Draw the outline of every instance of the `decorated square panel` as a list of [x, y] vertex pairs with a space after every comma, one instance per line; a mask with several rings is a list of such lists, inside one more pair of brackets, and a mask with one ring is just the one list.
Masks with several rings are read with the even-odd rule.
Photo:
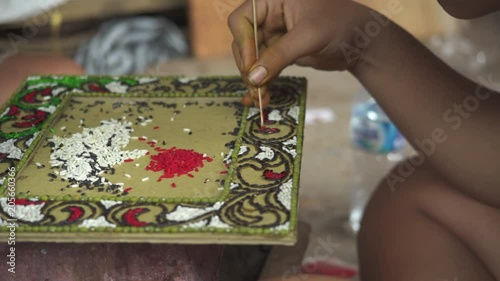
[[239, 103], [247, 87], [236, 77], [212, 77], [190, 78], [168, 77], [100, 77], [52, 76], [48, 77], [29, 77], [4, 108], [0, 117], [0, 172], [3, 196], [0, 200], [0, 226], [3, 234], [10, 235], [14, 230], [19, 240], [30, 241], [207, 243], [270, 244], [290, 244], [295, 242], [298, 186], [299, 182], [306, 85], [305, 78], [281, 77], [271, 87], [272, 103], [264, 112], [265, 126], [261, 128], [259, 109], [244, 107]]

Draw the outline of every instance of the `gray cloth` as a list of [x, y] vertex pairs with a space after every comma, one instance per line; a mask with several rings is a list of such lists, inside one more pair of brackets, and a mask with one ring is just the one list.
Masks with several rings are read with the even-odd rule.
[[84, 42], [78, 49], [75, 56], [76, 61], [83, 65], [87, 73], [92, 74], [108, 74], [115, 75], [134, 74], [143, 72], [146, 67], [167, 61], [172, 58], [184, 56], [188, 54], [188, 47], [183, 34], [177, 26], [168, 19], [161, 17], [149, 17], [144, 16], [108, 21], [102, 25], [96, 35], [88, 41]]

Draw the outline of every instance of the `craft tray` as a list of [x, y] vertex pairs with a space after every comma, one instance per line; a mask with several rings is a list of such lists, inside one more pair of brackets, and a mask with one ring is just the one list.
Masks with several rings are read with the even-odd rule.
[[[296, 238], [298, 190], [302, 149], [306, 94], [306, 79], [294, 77], [279, 77], [270, 88], [272, 95], [271, 104], [265, 111], [266, 128], [260, 128], [259, 109], [244, 107], [239, 103], [247, 88], [239, 77], [174, 77], [32, 76], [27, 79], [0, 112], [0, 174], [3, 195], [0, 199], [0, 230], [4, 236], [15, 235], [17, 241], [76, 242], [127, 242], [225, 244], [293, 244]], [[108, 149], [101, 141], [106, 137]]]

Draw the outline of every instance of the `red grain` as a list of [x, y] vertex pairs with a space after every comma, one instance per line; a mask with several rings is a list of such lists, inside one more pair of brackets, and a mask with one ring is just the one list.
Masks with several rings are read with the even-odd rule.
[[151, 160], [149, 164], [146, 168], [146, 170], [157, 172], [164, 172], [159, 178], [160, 181], [165, 178], [172, 178], [175, 176], [179, 176], [186, 175], [191, 178], [195, 178], [190, 172], [197, 172], [199, 168], [203, 167], [203, 160], [210, 162], [214, 159], [208, 157], [204, 157], [203, 154], [196, 152], [192, 149], [178, 149], [175, 147], [168, 149], [154, 148], [160, 153], [151, 156]]

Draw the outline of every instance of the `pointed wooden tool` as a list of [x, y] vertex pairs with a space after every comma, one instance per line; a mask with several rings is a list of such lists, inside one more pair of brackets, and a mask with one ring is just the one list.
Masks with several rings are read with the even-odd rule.
[[[259, 58], [259, 49], [257, 27], [256, 3], [256, 0], [252, 0], [253, 2], [253, 20], [254, 38], [255, 44], [256, 60], [260, 59]], [[259, 99], [259, 103], [260, 117], [261, 127], [265, 126], [264, 125], [263, 109], [262, 104], [262, 99], [261, 88], [259, 87], [257, 88]]]

